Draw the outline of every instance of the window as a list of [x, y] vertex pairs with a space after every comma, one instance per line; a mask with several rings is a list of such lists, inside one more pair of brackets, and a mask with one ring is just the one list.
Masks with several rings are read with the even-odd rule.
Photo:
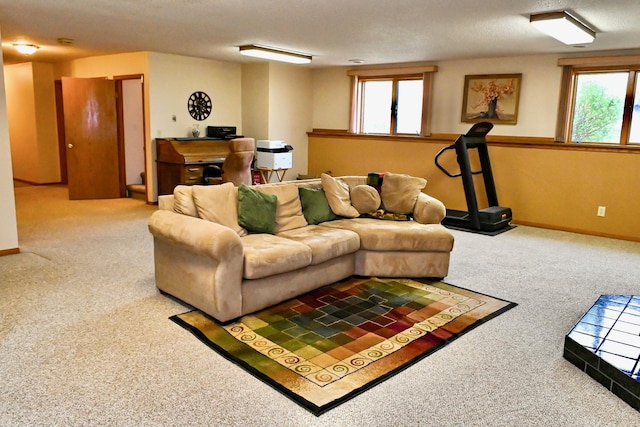
[[568, 77], [569, 85], [566, 96], [566, 118], [564, 126], [564, 139], [569, 142], [582, 143], [631, 144], [640, 142], [640, 83], [637, 77], [640, 66], [613, 66], [609, 67], [565, 67], [565, 73]]
[[433, 66], [405, 68], [390, 70], [363, 70], [351, 71], [347, 73], [353, 77], [353, 86], [352, 113], [350, 130], [352, 133], [369, 134], [400, 135], [414, 135], [426, 136], [429, 132], [428, 114], [429, 110], [432, 75], [437, 69]]

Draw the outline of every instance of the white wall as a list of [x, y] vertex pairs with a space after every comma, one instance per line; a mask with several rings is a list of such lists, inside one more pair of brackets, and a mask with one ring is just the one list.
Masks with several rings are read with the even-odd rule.
[[268, 140], [282, 140], [293, 147], [293, 166], [286, 174], [285, 178], [289, 180], [295, 179], [300, 174], [306, 174], [308, 169], [308, 145], [307, 132], [312, 130], [312, 85], [311, 73], [309, 69], [292, 65], [276, 63], [270, 63], [269, 95], [269, 131]]
[[[518, 121], [516, 125], [496, 125], [492, 133], [496, 135], [547, 137], [554, 137], [562, 70], [557, 64], [558, 57], [554, 55], [537, 55], [530, 56], [450, 61], [437, 62], [438, 70], [435, 74], [431, 122], [431, 133], [465, 133], [472, 124], [461, 122], [461, 116], [465, 75], [486, 74], [507, 74], [522, 73], [522, 84], [520, 96]], [[319, 69], [313, 71], [313, 128], [340, 129], [349, 129], [350, 90], [350, 81], [346, 73], [351, 67]]]
[[[145, 137], [147, 182], [150, 188], [148, 194], [150, 202], [157, 200], [155, 137], [190, 137], [193, 123], [199, 123], [202, 136], [206, 135], [206, 127], [213, 125], [238, 126], [238, 132], [242, 132], [241, 107], [241, 64], [223, 62], [151, 52], [135, 52], [126, 54], [110, 55], [80, 59], [58, 66], [58, 74], [62, 76], [85, 77], [107, 77], [138, 74], [144, 75], [145, 125]], [[187, 108], [187, 102], [190, 95], [197, 91], [207, 92], [213, 102], [212, 114], [206, 120], [198, 122], [189, 115]], [[171, 120], [174, 115], [177, 121]]]
[[[191, 137], [192, 124], [199, 123], [202, 137], [206, 135], [206, 126], [236, 126], [238, 133], [243, 133], [241, 101], [242, 97], [241, 80], [241, 65], [237, 63], [222, 62], [167, 54], [149, 53], [149, 76], [148, 81], [150, 126], [152, 138], [163, 137]], [[205, 120], [198, 122], [191, 117], [187, 108], [187, 102], [190, 95], [198, 90], [208, 94], [213, 103], [211, 115]], [[153, 200], [157, 199], [155, 154], [155, 142], [149, 152], [153, 154], [147, 157], [147, 170], [150, 174], [148, 182], [152, 187], [151, 195]], [[171, 120], [174, 115], [177, 121]]]
[[[242, 65], [242, 112], [245, 135], [257, 139], [280, 140], [293, 147], [292, 155], [293, 163], [292, 168], [286, 172], [284, 180], [295, 180], [299, 174], [306, 174], [308, 169], [308, 147], [307, 132], [312, 130], [312, 73], [309, 69], [293, 65], [266, 61]], [[274, 174], [270, 182], [274, 182], [278, 179]]]
[[142, 84], [139, 79], [122, 80], [123, 106], [123, 120], [126, 178], [126, 184], [137, 184], [141, 183], [140, 173], [145, 171], [144, 146], [145, 137], [143, 125], [144, 124], [143, 109], [143, 95]]
[[5, 85], [3, 60], [0, 54], [0, 201], [1, 199], [0, 208], [0, 251], [17, 251], [18, 247], [17, 222], [15, 204], [15, 197], [13, 185], [13, 174], [11, 160], [11, 151], [8, 124], [8, 118], [7, 114]]
[[345, 130], [349, 129], [350, 103], [350, 78], [346, 73], [351, 68], [343, 67], [335, 67], [331, 68], [317, 69], [312, 70], [312, 112], [313, 128], [318, 129], [338, 129]]

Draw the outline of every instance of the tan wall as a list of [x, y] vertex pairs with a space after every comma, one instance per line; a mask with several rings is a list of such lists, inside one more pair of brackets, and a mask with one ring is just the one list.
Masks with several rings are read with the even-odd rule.
[[244, 135], [252, 137], [256, 139], [268, 139], [269, 133], [269, 64], [263, 61], [263, 63], [242, 64], [242, 113], [243, 129]]
[[[495, 144], [490, 144], [490, 157], [500, 204], [512, 208], [515, 223], [526, 224], [555, 229], [640, 241], [640, 200], [637, 196], [637, 186], [640, 181], [640, 152], [616, 152], [575, 148]], [[371, 171], [405, 173], [426, 178], [428, 182], [425, 192], [442, 200], [449, 208], [467, 210], [460, 178], [449, 178], [434, 165], [434, 157], [441, 148], [451, 144], [453, 140], [415, 140], [337, 137], [311, 134], [309, 138], [309, 174], [317, 174], [330, 169], [334, 175], [365, 174]], [[452, 172], [456, 171], [455, 154], [451, 151], [442, 157], [442, 163]], [[606, 206], [605, 218], [596, 216], [597, 206]], [[477, 193], [482, 197], [485, 188], [477, 184]], [[487, 198], [481, 197], [485, 204]]]
[[23, 63], [5, 66], [5, 73], [7, 104], [13, 168], [14, 177], [24, 181], [40, 184], [60, 182], [60, 174], [58, 148], [53, 69], [52, 64], [36, 63]]

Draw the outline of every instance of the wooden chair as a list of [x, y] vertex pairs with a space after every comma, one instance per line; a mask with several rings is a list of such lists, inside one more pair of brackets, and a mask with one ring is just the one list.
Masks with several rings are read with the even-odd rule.
[[256, 143], [254, 138], [237, 138], [230, 141], [229, 148], [230, 151], [222, 166], [222, 182], [232, 182], [236, 187], [241, 184], [252, 185], [252, 174], [251, 167], [254, 159]]

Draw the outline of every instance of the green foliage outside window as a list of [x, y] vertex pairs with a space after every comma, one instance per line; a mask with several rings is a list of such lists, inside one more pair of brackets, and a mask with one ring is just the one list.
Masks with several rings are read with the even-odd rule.
[[577, 142], [619, 142], [622, 123], [623, 101], [619, 96], [611, 95], [605, 86], [595, 81], [587, 81], [579, 84], [576, 96], [571, 140]]

